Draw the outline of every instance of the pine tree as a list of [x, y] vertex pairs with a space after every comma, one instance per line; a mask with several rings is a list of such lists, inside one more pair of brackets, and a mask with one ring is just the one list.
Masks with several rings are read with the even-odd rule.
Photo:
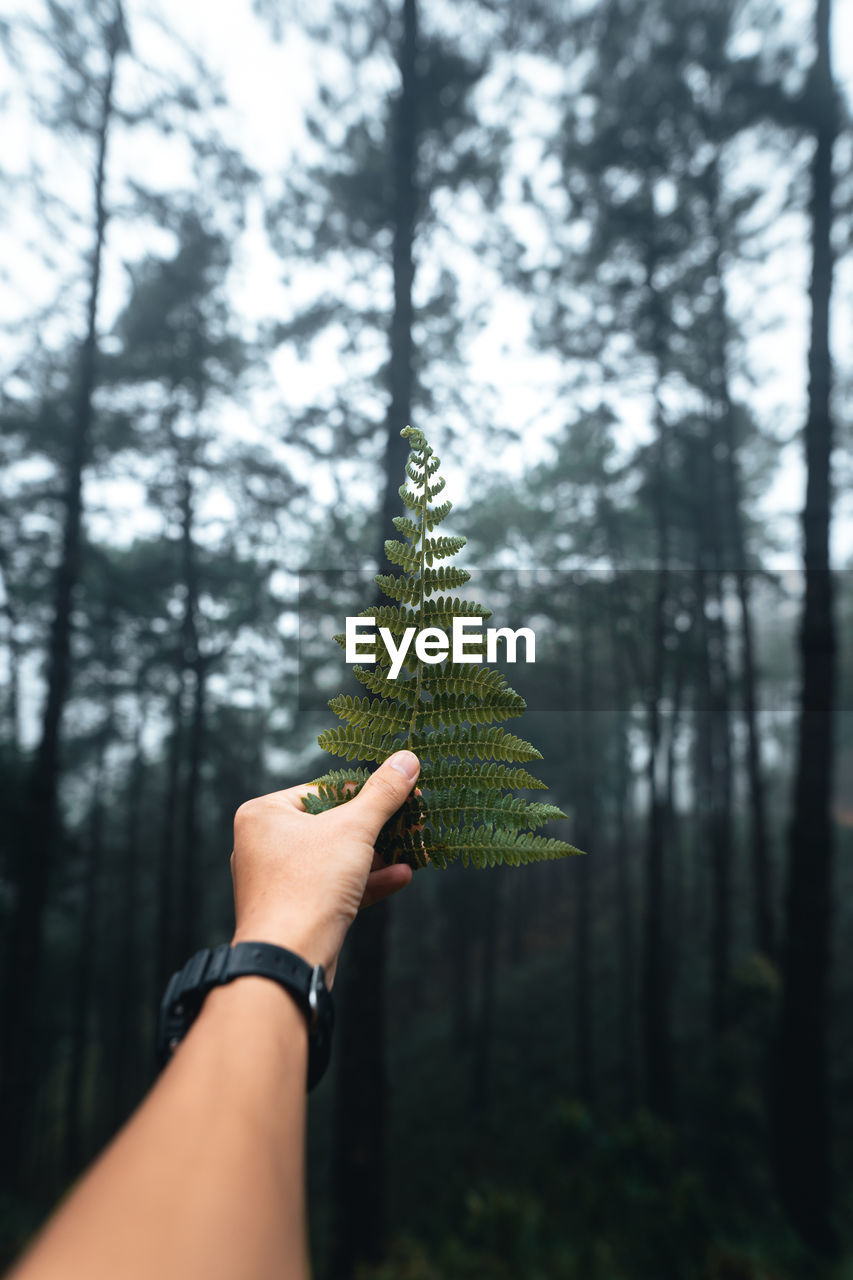
[[28, 975], [29, 990], [19, 981], [8, 983], [3, 994], [3, 1022], [10, 1048], [3, 1057], [0, 1096], [0, 1122], [4, 1135], [0, 1182], [13, 1187], [21, 1167], [26, 1131], [34, 1100], [33, 1044], [35, 1037], [34, 998], [44, 965], [42, 927], [52, 852], [58, 830], [61, 727], [71, 683], [73, 608], [83, 547], [83, 479], [91, 445], [98, 348], [97, 322], [107, 215], [105, 192], [109, 135], [115, 112], [114, 96], [117, 65], [129, 44], [119, 3], [97, 10], [95, 29], [103, 65], [95, 74], [79, 63], [79, 51], [68, 38], [72, 30], [60, 8], [52, 11], [62, 52], [76, 85], [92, 101], [92, 118], [86, 124], [93, 146], [92, 188], [93, 218], [87, 289], [85, 334], [79, 350], [63, 479], [64, 503], [61, 556], [55, 572], [53, 612], [46, 666], [46, 688], [37, 748], [32, 762], [28, 787], [29, 811], [27, 851], [15, 870], [17, 897], [11, 920], [6, 958], [7, 972]]
[[833, 153], [840, 122], [832, 64], [830, 0], [817, 0], [815, 11], [815, 58], [810, 79], [810, 104], [816, 145], [812, 161], [810, 210], [812, 250], [810, 291], [811, 315], [808, 413], [804, 435], [807, 477], [806, 497], [802, 515], [805, 588], [799, 638], [801, 683], [793, 816], [790, 828], [785, 943], [782, 959], [782, 997], [773, 1077], [774, 1163], [780, 1199], [805, 1240], [826, 1257], [838, 1254], [838, 1236], [832, 1219], [833, 1191], [828, 1082], [828, 1027], [833, 846], [832, 794], [837, 645], [833, 581], [830, 556], [833, 432], [830, 303], [833, 280]]

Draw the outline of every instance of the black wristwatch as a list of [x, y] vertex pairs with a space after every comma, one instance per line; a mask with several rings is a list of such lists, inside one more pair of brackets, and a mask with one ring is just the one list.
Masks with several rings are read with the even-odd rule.
[[160, 1066], [164, 1065], [185, 1035], [196, 1016], [206, 995], [214, 986], [223, 985], [243, 976], [262, 976], [276, 981], [290, 993], [306, 1016], [309, 1032], [309, 1052], [307, 1086], [309, 1091], [320, 1081], [329, 1063], [334, 1019], [334, 1009], [331, 994], [326, 985], [322, 965], [313, 966], [297, 955], [281, 947], [261, 942], [242, 942], [231, 946], [227, 944], [197, 952], [170, 978], [161, 1004], [158, 1024], [157, 1049]]

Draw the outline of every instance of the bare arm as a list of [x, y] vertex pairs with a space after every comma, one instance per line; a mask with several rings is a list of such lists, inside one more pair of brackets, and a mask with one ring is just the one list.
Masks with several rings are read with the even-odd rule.
[[[287, 992], [270, 980], [247, 976], [210, 993], [185, 1040], [138, 1111], [62, 1204], [8, 1280], [263, 1280], [305, 1280], [309, 1276], [304, 1175], [307, 1032], [304, 1016]], [[300, 787], [250, 801], [237, 812], [232, 868], [237, 924], [233, 941], [265, 941], [288, 947], [312, 963], [323, 963], [331, 985], [342, 941], [359, 907], [388, 896], [411, 880], [408, 866], [378, 867], [372, 847], [379, 830], [405, 799], [417, 775], [417, 760], [404, 751], [378, 769], [357, 797], [340, 808], [315, 817], [302, 811]]]

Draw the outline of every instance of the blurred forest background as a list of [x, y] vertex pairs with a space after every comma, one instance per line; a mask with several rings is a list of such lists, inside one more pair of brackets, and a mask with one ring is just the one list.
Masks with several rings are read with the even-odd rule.
[[[40, 0], [0, 11], [3, 132], [0, 598], [1, 1249], [10, 1258], [151, 1083], [155, 1017], [166, 977], [195, 948], [230, 936], [230, 822], [240, 801], [323, 772], [315, 738], [346, 675], [330, 635], [369, 600], [402, 479], [407, 421], [428, 431], [457, 505], [444, 528], [470, 538], [461, 560], [498, 625], [530, 619], [539, 639], [537, 666], [510, 673], [531, 708], [518, 728], [545, 753], [541, 773], [570, 817], [558, 833], [590, 855], [524, 869], [421, 871], [405, 895], [359, 919], [340, 968], [335, 1068], [311, 1100], [309, 1166], [316, 1273], [329, 1279], [770, 1280], [853, 1273], [853, 721], [851, 717], [850, 462], [851, 211], [850, 50], [827, 0], [359, 0], [156, 9], [146, 0]], [[214, 30], [227, 62], [205, 56]]]

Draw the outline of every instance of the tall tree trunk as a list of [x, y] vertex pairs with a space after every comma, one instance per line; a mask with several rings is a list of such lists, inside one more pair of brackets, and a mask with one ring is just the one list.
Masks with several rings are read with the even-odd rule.
[[164, 801], [158, 855], [157, 878], [155, 958], [154, 978], [155, 982], [154, 1001], [157, 1006], [170, 975], [179, 959], [175, 938], [176, 897], [174, 871], [182, 753], [184, 732], [183, 711], [185, 671], [182, 652], [178, 647], [176, 681], [172, 702], [172, 729], [168, 739]]
[[178, 906], [176, 924], [176, 948], [179, 956], [189, 956], [200, 944], [200, 923], [202, 916], [201, 892], [203, 883], [199, 870], [199, 800], [204, 732], [206, 685], [206, 663], [200, 648], [198, 628], [199, 589], [196, 547], [194, 537], [194, 516], [192, 483], [188, 464], [182, 479], [182, 496], [181, 501], [183, 586], [185, 593], [182, 629], [183, 661], [192, 683], [192, 704], [188, 728], [186, 781], [183, 802], [183, 833], [178, 890]]
[[89, 1032], [93, 985], [93, 963], [95, 951], [95, 935], [98, 924], [98, 891], [103, 855], [105, 807], [105, 767], [107, 746], [114, 733], [114, 716], [110, 708], [99, 734], [97, 773], [91, 804], [88, 842], [84, 852], [81, 906], [76, 960], [73, 978], [71, 1001], [71, 1050], [65, 1097], [65, 1127], [64, 1173], [69, 1180], [78, 1173], [86, 1156], [87, 1139], [85, 1107], [85, 1066], [89, 1042]]
[[636, 947], [633, 908], [634, 898], [629, 859], [629, 813], [631, 778], [630, 755], [630, 711], [626, 674], [626, 657], [616, 632], [615, 622], [611, 622], [612, 667], [614, 674], [615, 696], [620, 744], [618, 761], [615, 859], [616, 865], [619, 1036], [620, 1066], [624, 1107], [629, 1113], [637, 1102], [637, 1069], [635, 1045], [635, 983]]
[[[386, 1134], [388, 1098], [385, 1056], [385, 992], [388, 903], [374, 905], [355, 922], [347, 946], [339, 1014], [339, 1060], [343, 1065], [336, 1075], [333, 1171], [334, 1239], [331, 1273], [335, 1280], [351, 1280], [357, 1265], [380, 1257], [387, 1238]], [[390, 331], [390, 397], [386, 425], [385, 484], [380, 513], [380, 533], [377, 561], [384, 564], [384, 541], [397, 536], [392, 517], [402, 513], [399, 491], [408, 450], [399, 433], [409, 423], [413, 388], [413, 250], [417, 220], [418, 85], [417, 78], [418, 17], [416, 0], [402, 0], [402, 38], [398, 55], [401, 88], [395, 105], [393, 146], [394, 218], [393, 263], [394, 307]]]
[[723, 234], [719, 204], [721, 188], [719, 166], [715, 163], [706, 168], [705, 178], [714, 245], [710, 262], [717, 284], [708, 335], [711, 351], [709, 382], [715, 401], [717, 420], [715, 424], [725, 451], [722, 470], [723, 492], [719, 510], [725, 511], [725, 524], [733, 560], [740, 617], [743, 713], [747, 733], [746, 748], [749, 792], [753, 931], [756, 948], [772, 959], [776, 953], [772, 875], [768, 831], [766, 792], [758, 722], [758, 680], [755, 657], [754, 630], [743, 508], [743, 488], [740, 469], [734, 407], [730, 390], [728, 347], [729, 322], [727, 296], [722, 266]]
[[713, 648], [711, 724], [713, 751], [713, 800], [712, 823], [713, 862], [715, 881], [714, 942], [715, 968], [713, 1027], [721, 1034], [728, 1020], [729, 994], [734, 943], [733, 918], [733, 882], [735, 843], [732, 813], [732, 761], [728, 643], [721, 575], [715, 572], [712, 576], [715, 610], [710, 629]]
[[201, 945], [204, 916], [204, 878], [200, 870], [200, 832], [199, 814], [201, 795], [201, 767], [204, 749], [207, 677], [204, 656], [197, 654], [191, 665], [193, 697], [188, 730], [188, 755], [183, 817], [183, 842], [178, 903], [177, 935], [179, 956], [188, 956]]
[[698, 809], [704, 837], [701, 847], [711, 869], [711, 940], [710, 1029], [717, 1036], [725, 1026], [728, 987], [730, 978], [732, 941], [731, 900], [731, 846], [730, 809], [726, 777], [730, 768], [730, 758], [723, 737], [728, 735], [727, 718], [721, 705], [718, 639], [713, 633], [713, 625], [708, 616], [708, 605], [720, 606], [719, 599], [708, 595], [707, 585], [714, 575], [700, 565], [695, 572], [698, 630], [700, 645], [697, 678], [697, 775]]
[[3, 592], [4, 598], [2, 610], [6, 620], [7, 638], [6, 642], [9, 668], [8, 687], [1, 724], [5, 720], [6, 727], [4, 736], [11, 753], [15, 754], [19, 751], [21, 742], [20, 693], [21, 683], [20, 679], [22, 648], [18, 635], [18, 617], [10, 592], [11, 576], [8, 571], [7, 557], [4, 551], [0, 551], [0, 588]]
[[[735, 577], [739, 605], [742, 654], [742, 689], [744, 716], [747, 730], [747, 772], [749, 789], [752, 865], [753, 927], [756, 948], [772, 960], [776, 957], [777, 947], [773, 905], [773, 872], [771, 864], [767, 814], [766, 791], [758, 721], [758, 676], [755, 656], [754, 627], [752, 616], [751, 583], [742, 549], [736, 552], [737, 566]], [[730, 492], [737, 492], [738, 482], [733, 476], [729, 483]], [[737, 499], [732, 497], [729, 510], [734, 510]], [[732, 516], [731, 527], [736, 527]]]
[[668, 898], [668, 911], [672, 922], [668, 934], [668, 949], [670, 966], [673, 976], [671, 990], [673, 1006], [678, 998], [678, 979], [684, 933], [685, 863], [682, 834], [675, 810], [677, 762], [676, 748], [680, 731], [686, 678], [687, 657], [685, 639], [679, 636], [674, 662], [672, 705], [667, 735], [665, 801], [667, 819], [666, 842], [669, 851], [670, 879]]
[[[662, 741], [661, 702], [664, 690], [667, 619], [669, 592], [669, 520], [667, 494], [669, 484], [666, 439], [666, 425], [660, 399], [656, 396], [653, 495], [657, 561], [651, 642], [651, 672], [647, 705], [648, 729], [648, 762], [647, 766], [648, 810], [644, 875], [645, 883], [643, 941], [642, 1036], [645, 1100], [650, 1109], [664, 1116], [670, 1113], [674, 1106], [670, 1027], [670, 991], [664, 911], [666, 808], [659, 775]], [[647, 286], [654, 315], [654, 354], [659, 388], [665, 362], [664, 322], [661, 301], [653, 286], [654, 260], [652, 250], [646, 265]]]
[[140, 932], [138, 927], [140, 867], [140, 826], [145, 769], [142, 741], [146, 719], [140, 688], [136, 692], [139, 704], [133, 760], [130, 767], [125, 804], [125, 824], [120, 889], [118, 955], [115, 992], [115, 1060], [111, 1109], [113, 1129], [123, 1122], [143, 1074], [140, 1069], [141, 1044], [139, 1035], [141, 988], [139, 968], [140, 962]]
[[698, 617], [702, 642], [701, 681], [707, 704], [707, 744], [710, 796], [706, 815], [709, 859], [712, 871], [711, 980], [711, 1030], [718, 1038], [726, 1026], [733, 950], [732, 900], [734, 845], [732, 810], [732, 766], [728, 635], [725, 618], [723, 538], [721, 532], [715, 417], [707, 417], [694, 479], [695, 491], [702, 496], [697, 527], [697, 565]]
[[[597, 757], [596, 737], [593, 719], [593, 687], [592, 646], [590, 642], [590, 611], [583, 596], [584, 588], [581, 584], [577, 612], [578, 640], [578, 686], [577, 690], [579, 721], [574, 741], [581, 750], [575, 762], [579, 787], [575, 811], [578, 846], [588, 850], [592, 845], [596, 828], [594, 762]], [[580, 1098], [589, 1105], [594, 1101], [594, 1066], [592, 1016], [593, 1005], [591, 948], [592, 888], [589, 857], [582, 857], [577, 865], [578, 879], [575, 948], [575, 965], [577, 984], [575, 999], [577, 1055], [577, 1083]]]
[[97, 318], [107, 214], [104, 196], [108, 137], [112, 118], [115, 69], [122, 35], [117, 23], [108, 32], [107, 67], [102, 89], [93, 186], [94, 236], [88, 285], [86, 331], [80, 354], [74, 410], [69, 437], [64, 490], [64, 518], [61, 553], [55, 579], [53, 613], [46, 673], [47, 688], [40, 735], [29, 783], [29, 829], [25, 852], [18, 855], [15, 879], [16, 898], [12, 914], [6, 958], [2, 1020], [4, 1045], [0, 1084], [0, 1186], [15, 1188], [21, 1177], [25, 1141], [37, 1076], [33, 1065], [37, 1026], [38, 993], [43, 964], [42, 921], [53, 848], [57, 830], [61, 723], [70, 688], [73, 598], [79, 577], [83, 537], [83, 477], [90, 446], [97, 357]]
[[470, 871], [451, 867], [443, 875], [441, 887], [442, 915], [445, 924], [446, 950], [450, 966], [451, 1010], [451, 1041], [454, 1049], [460, 1053], [468, 1048], [472, 1037], [472, 946], [471, 923], [475, 905], [471, 891]]
[[525, 931], [529, 918], [529, 878], [525, 877], [516, 881], [513, 886], [508, 934], [508, 962], [514, 968], [523, 964], [526, 954], [526, 940]]
[[810, 1244], [828, 1255], [837, 1252], [837, 1238], [832, 1221], [832, 1185], [827, 1068], [827, 1019], [831, 916], [833, 732], [836, 661], [836, 641], [829, 553], [833, 427], [830, 409], [831, 367], [829, 325], [833, 267], [831, 243], [833, 192], [832, 162], [837, 120], [830, 47], [830, 0], [816, 0], [817, 56], [811, 79], [815, 113], [816, 147], [813, 160], [811, 202], [812, 255], [808, 417], [805, 432], [807, 484], [803, 515], [805, 594], [800, 634], [801, 691], [793, 817], [790, 829], [785, 942], [782, 957], [782, 994], [773, 1103], [776, 1178], [780, 1197], [796, 1227]]
[[642, 1025], [645, 1099], [649, 1107], [660, 1114], [668, 1114], [672, 1105], [672, 1073], [669, 1025], [669, 978], [667, 969], [664, 915], [664, 845], [666, 825], [665, 806], [657, 776], [661, 739], [661, 719], [660, 704], [663, 682], [665, 586], [664, 570], [658, 571], [659, 584], [656, 591], [653, 643], [652, 682], [648, 707], [648, 750], [647, 779], [649, 807], [646, 832], [645, 877]]
[[384, 540], [399, 536], [392, 522], [402, 511], [399, 491], [408, 454], [408, 442], [400, 437], [401, 428], [409, 424], [414, 380], [413, 355], [413, 288], [415, 268], [413, 255], [418, 213], [417, 158], [419, 140], [417, 59], [418, 41], [418, 13], [416, 0], [402, 0], [403, 33], [398, 59], [401, 87], [396, 103], [393, 145], [394, 216], [393, 265], [394, 310], [390, 329], [389, 406], [386, 423], [385, 484], [380, 515], [381, 534], [378, 563], [384, 565]]
[[499, 876], [489, 874], [480, 894], [483, 914], [479, 1009], [475, 1025], [472, 1049], [470, 1087], [470, 1109], [473, 1117], [480, 1123], [488, 1120], [491, 1079], [498, 942], [499, 901], [501, 880]]

